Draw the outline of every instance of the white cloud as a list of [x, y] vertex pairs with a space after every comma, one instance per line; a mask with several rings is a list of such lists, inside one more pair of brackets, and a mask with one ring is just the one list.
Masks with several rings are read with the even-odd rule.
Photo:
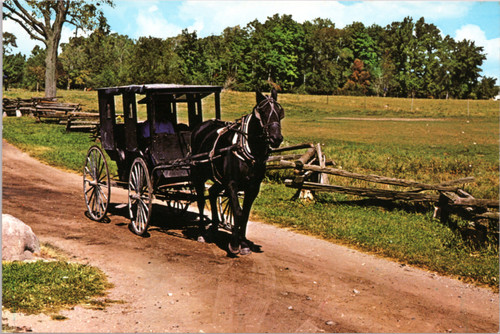
[[16, 40], [17, 48], [13, 49], [12, 53], [16, 53], [20, 52], [28, 57], [31, 53], [31, 50], [36, 46], [34, 45], [39, 45], [40, 47], [45, 48], [44, 44], [40, 41], [31, 39], [28, 33], [18, 24], [11, 20], [7, 19], [2, 21], [2, 31], [11, 33], [16, 36]]
[[360, 21], [369, 26], [375, 23], [384, 26], [392, 22], [401, 20], [406, 16], [411, 16], [416, 20], [423, 16], [427, 22], [445, 18], [459, 18], [465, 16], [472, 5], [470, 2], [441, 2], [419, 1], [370, 1], [347, 3], [341, 3], [337, 1], [200, 1], [195, 0], [182, 2], [179, 11], [179, 17], [186, 21], [193, 20], [197, 22], [202, 22], [203, 29], [198, 31], [199, 36], [206, 36], [212, 34], [220, 34], [225, 27], [245, 24], [256, 19], [263, 23], [268, 17], [277, 13], [291, 15], [298, 22], [302, 22], [320, 17], [331, 19], [340, 29], [354, 21]]
[[[11, 20], [7, 19], [3, 21], [2, 27], [2, 31], [10, 32], [16, 36], [16, 40], [17, 48], [14, 48], [12, 52], [16, 53], [20, 52], [28, 57], [29, 57], [33, 48], [37, 45], [45, 49], [45, 44], [41, 41], [32, 39], [26, 31], [17, 23]], [[60, 44], [69, 42], [69, 38], [75, 36], [75, 29], [71, 26], [64, 25], [62, 29], [61, 36]], [[79, 29], [78, 34], [80, 36], [87, 36], [90, 34]], [[61, 52], [61, 48], [59, 48], [59, 53]]]
[[137, 38], [141, 36], [147, 36], [155, 37], [164, 38], [177, 35], [182, 31], [182, 27], [176, 25], [167, 21], [156, 5], [153, 5], [145, 9], [140, 9], [138, 14], [136, 18], [136, 25], [137, 29], [132, 37]]
[[487, 38], [485, 33], [478, 25], [468, 24], [463, 26], [455, 32], [455, 41], [461, 41], [465, 39], [469, 40], [474, 41], [476, 46], [482, 46], [486, 55], [486, 59], [483, 63], [482, 67], [488, 76], [494, 76], [498, 80], [500, 77], [500, 38], [488, 39]]

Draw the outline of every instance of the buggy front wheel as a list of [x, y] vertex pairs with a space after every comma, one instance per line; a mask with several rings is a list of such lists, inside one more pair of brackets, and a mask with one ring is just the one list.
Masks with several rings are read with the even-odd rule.
[[108, 166], [103, 151], [97, 146], [92, 146], [88, 151], [85, 162], [83, 173], [83, 191], [89, 217], [96, 221], [100, 221], [106, 214], [110, 200], [110, 178]]
[[128, 189], [128, 203], [130, 219], [130, 226], [132, 231], [136, 234], [142, 236], [146, 233], [149, 225], [152, 207], [153, 193], [152, 185], [147, 166], [144, 160], [140, 157], [135, 159], [130, 170]]

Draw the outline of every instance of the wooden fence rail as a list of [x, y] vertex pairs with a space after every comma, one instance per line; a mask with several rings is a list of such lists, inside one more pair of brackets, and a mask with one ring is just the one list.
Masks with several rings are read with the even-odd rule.
[[74, 130], [95, 132], [99, 124], [99, 114], [96, 112], [82, 112], [80, 104], [72, 103], [66, 103], [58, 102], [56, 98], [45, 98], [13, 99], [3, 98], [3, 110], [7, 116], [32, 115], [40, 122], [44, 121], [51, 122], [55, 122], [61, 124], [66, 125], [66, 131], [74, 131]]
[[[297, 189], [296, 197], [302, 196], [309, 197], [311, 195], [304, 195], [303, 191], [318, 192], [335, 192], [384, 200], [400, 200], [416, 202], [433, 202], [437, 206], [442, 220], [447, 220], [450, 212], [459, 214], [468, 219], [476, 220], [481, 219], [499, 220], [499, 201], [488, 199], [476, 199], [458, 186], [475, 181], [474, 177], [467, 177], [435, 184], [429, 184], [416, 181], [369, 174], [362, 174], [350, 172], [338, 168], [326, 167], [326, 165], [334, 165], [334, 162], [326, 160], [321, 151], [321, 145], [304, 144], [281, 148], [272, 153], [281, 153], [288, 150], [307, 149], [304, 154], [285, 154], [271, 156], [268, 160], [268, 168], [273, 169], [294, 169], [295, 178], [285, 180], [284, 185]], [[400, 190], [353, 187], [328, 184], [327, 174], [380, 184], [411, 188], [404, 191]], [[427, 193], [432, 190], [436, 193]]]

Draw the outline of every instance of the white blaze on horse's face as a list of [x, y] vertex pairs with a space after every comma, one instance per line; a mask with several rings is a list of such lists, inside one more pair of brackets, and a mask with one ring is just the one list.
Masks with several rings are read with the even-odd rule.
[[255, 114], [259, 119], [269, 145], [273, 148], [277, 148], [283, 140], [283, 137], [281, 133], [281, 121], [284, 117], [284, 111], [280, 104], [277, 101], [277, 93], [275, 89], [273, 89], [270, 96], [266, 97], [259, 93], [257, 93], [257, 105], [255, 109]]
[[[283, 140], [283, 137], [281, 133], [281, 120], [278, 113], [279, 112], [270, 112], [269, 122], [266, 123], [267, 133], [269, 139], [269, 143], [272, 148], [276, 148], [279, 147]], [[275, 107], [281, 108], [281, 106], [275, 106], [273, 102], [271, 108], [275, 111]]]

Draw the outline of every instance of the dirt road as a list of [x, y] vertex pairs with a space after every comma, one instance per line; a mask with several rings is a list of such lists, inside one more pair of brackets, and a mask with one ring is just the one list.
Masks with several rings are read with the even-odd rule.
[[263, 252], [231, 260], [217, 244], [201, 244], [195, 241], [191, 219], [167, 216], [159, 205], [153, 208], [154, 219], [149, 237], [141, 238], [128, 231], [125, 209], [119, 205], [126, 202], [126, 191], [113, 188], [111, 201], [113, 208], [107, 223], [98, 223], [85, 218], [81, 176], [52, 168], [29, 157], [4, 141], [2, 154], [3, 188], [3, 212], [16, 216], [31, 226], [42, 242], [49, 242], [69, 252], [75, 259], [101, 268], [115, 286], [107, 298], [126, 302], [109, 306], [104, 310], [92, 310], [79, 306], [61, 313], [70, 319], [57, 322], [44, 315], [26, 316], [2, 312], [11, 326], [25, 326], [36, 332], [370, 332], [499, 332], [499, 301], [498, 294], [415, 268], [405, 266], [320, 240], [259, 223], [249, 223], [248, 238], [262, 246]]

